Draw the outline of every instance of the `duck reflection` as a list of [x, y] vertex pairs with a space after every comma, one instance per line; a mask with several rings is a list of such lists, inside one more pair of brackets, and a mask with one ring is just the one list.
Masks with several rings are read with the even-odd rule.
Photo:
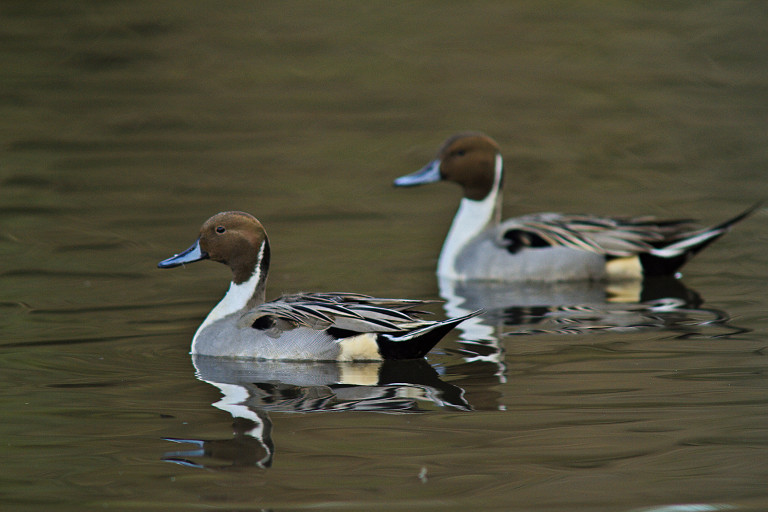
[[435, 369], [425, 359], [358, 363], [261, 361], [235, 360], [206, 356], [192, 356], [197, 378], [222, 390], [222, 398], [211, 405], [232, 414], [234, 435], [232, 439], [208, 440], [167, 438], [168, 441], [191, 444], [195, 449], [169, 452], [163, 455], [164, 460], [188, 466], [211, 469], [221, 469], [253, 466], [266, 468], [271, 466], [275, 448], [271, 436], [272, 429], [271, 412], [296, 412], [359, 411], [389, 413], [414, 413], [423, 412], [420, 402], [465, 411], [473, 409], [464, 397], [463, 389], [442, 381]]
[[499, 341], [502, 336], [541, 334], [588, 334], [634, 332], [642, 330], [669, 330], [680, 336], [699, 335], [716, 337], [744, 332], [744, 329], [730, 325], [730, 317], [725, 311], [702, 307], [704, 301], [699, 294], [685, 286], [680, 280], [670, 277], [647, 279], [642, 282], [611, 284], [596, 282], [526, 283], [461, 282], [439, 278], [440, 295], [446, 300], [444, 307], [448, 315], [460, 315], [464, 311], [484, 308], [487, 313], [467, 321], [459, 327], [465, 359], [493, 361], [503, 365], [503, 356]]
[[[163, 455], [163, 460], [186, 466], [199, 468], [218, 469], [245, 467], [259, 467], [266, 468], [271, 466], [274, 449], [274, 445], [271, 438], [272, 425], [266, 414], [260, 411], [253, 411], [254, 419], [239, 417], [235, 417], [232, 424], [234, 435], [232, 439], [216, 440], [209, 440], [166, 438], [168, 441], [193, 445], [194, 449], [167, 452]], [[207, 462], [194, 462], [192, 458], [202, 458]]]

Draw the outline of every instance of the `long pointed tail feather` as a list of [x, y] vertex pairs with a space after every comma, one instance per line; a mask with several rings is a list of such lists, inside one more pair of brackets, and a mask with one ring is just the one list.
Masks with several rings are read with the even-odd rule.
[[453, 318], [439, 322], [399, 335], [380, 334], [377, 341], [383, 359], [412, 359], [424, 357], [445, 335], [463, 321], [483, 313], [483, 310], [478, 310], [464, 316]]
[[738, 215], [712, 227], [693, 232], [688, 236], [661, 247], [656, 248], [645, 254], [640, 255], [645, 277], [660, 275], [669, 275], [674, 273], [697, 253], [722, 236], [734, 225], [755, 212], [764, 203], [758, 202]]

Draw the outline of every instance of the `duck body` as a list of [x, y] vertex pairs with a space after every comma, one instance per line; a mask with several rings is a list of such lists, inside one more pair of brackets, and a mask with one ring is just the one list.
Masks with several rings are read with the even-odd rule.
[[420, 313], [409, 309], [425, 302], [400, 299], [382, 299], [363, 295], [344, 293], [306, 293], [293, 295], [286, 295], [245, 311], [238, 311], [220, 318], [208, 317], [197, 331], [193, 339], [191, 353], [195, 354], [257, 359], [303, 361], [311, 360], [326, 361], [371, 361], [389, 359], [412, 359], [424, 357], [441, 338], [464, 318], [440, 322], [419, 320]]
[[264, 301], [270, 256], [269, 243], [263, 226], [252, 216], [243, 212], [223, 212], [212, 217], [202, 225], [199, 237], [189, 249], [159, 263], [159, 268], [171, 268], [205, 259], [222, 262], [232, 268], [233, 280], [224, 298], [213, 308], [194, 335], [191, 348], [191, 354], [241, 358], [279, 360], [355, 361], [393, 359], [411, 359], [424, 357], [440, 339], [462, 321], [480, 312], [440, 322], [421, 319], [424, 313], [413, 309], [430, 301], [379, 298], [353, 293], [307, 293], [283, 296], [270, 302]]
[[689, 219], [659, 219], [651, 216], [633, 217], [604, 217], [555, 213], [532, 214], [501, 221], [502, 188], [504, 175], [502, 157], [497, 143], [483, 133], [469, 132], [450, 137], [441, 147], [436, 158], [418, 171], [395, 180], [395, 186], [406, 187], [441, 181], [455, 182], [463, 188], [464, 194], [440, 253], [437, 272], [439, 276], [455, 280], [526, 281], [623, 280], [675, 274], [692, 256], [728, 231], [730, 227], [752, 213], [758, 205], [716, 226], [702, 229]]
[[454, 254], [441, 259], [442, 265], [438, 274], [455, 280], [520, 281], [534, 280], [529, 278], [513, 279], [509, 276], [539, 276], [535, 280], [546, 281], [600, 280], [607, 278], [605, 258], [598, 254], [564, 247], [553, 247], [545, 251], [525, 248], [519, 250], [516, 254], [512, 254], [500, 247], [499, 241], [505, 231], [505, 226], [501, 225], [496, 227], [484, 230], [471, 239]]

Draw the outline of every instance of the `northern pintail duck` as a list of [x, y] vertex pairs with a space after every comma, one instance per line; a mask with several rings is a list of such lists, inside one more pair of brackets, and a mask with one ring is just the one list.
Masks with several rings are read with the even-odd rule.
[[633, 279], [661, 275], [672, 275], [695, 254], [728, 231], [730, 227], [754, 211], [758, 204], [729, 220], [709, 228], [698, 228], [689, 220], [662, 220], [652, 217], [604, 217], [550, 213], [532, 214], [501, 221], [503, 162], [499, 147], [495, 141], [480, 132], [459, 133], [444, 142], [435, 159], [418, 171], [395, 180], [395, 186], [414, 186], [443, 180], [457, 183], [463, 188], [464, 194], [439, 256], [437, 275], [455, 280], [552, 281], [618, 279]]
[[247, 213], [231, 211], [214, 215], [202, 225], [198, 239], [185, 251], [158, 263], [159, 268], [170, 268], [205, 259], [221, 262], [229, 266], [233, 276], [229, 291], [207, 316], [194, 335], [191, 348], [192, 354], [246, 358], [293, 360], [335, 360], [346, 361], [419, 358], [424, 356], [441, 338], [462, 321], [480, 312], [439, 322], [420, 319], [423, 313], [413, 309], [429, 301], [379, 298], [352, 293], [306, 293], [284, 296], [265, 303], [265, 293], [270, 257], [270, 247], [265, 229], [257, 219]]

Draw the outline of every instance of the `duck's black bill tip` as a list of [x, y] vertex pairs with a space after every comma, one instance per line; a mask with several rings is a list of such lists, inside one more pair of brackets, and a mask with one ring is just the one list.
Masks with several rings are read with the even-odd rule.
[[170, 262], [167, 260], [163, 260], [157, 264], [157, 267], [162, 269], [173, 268], [177, 267], [182, 265], [182, 263], [174, 263]]

